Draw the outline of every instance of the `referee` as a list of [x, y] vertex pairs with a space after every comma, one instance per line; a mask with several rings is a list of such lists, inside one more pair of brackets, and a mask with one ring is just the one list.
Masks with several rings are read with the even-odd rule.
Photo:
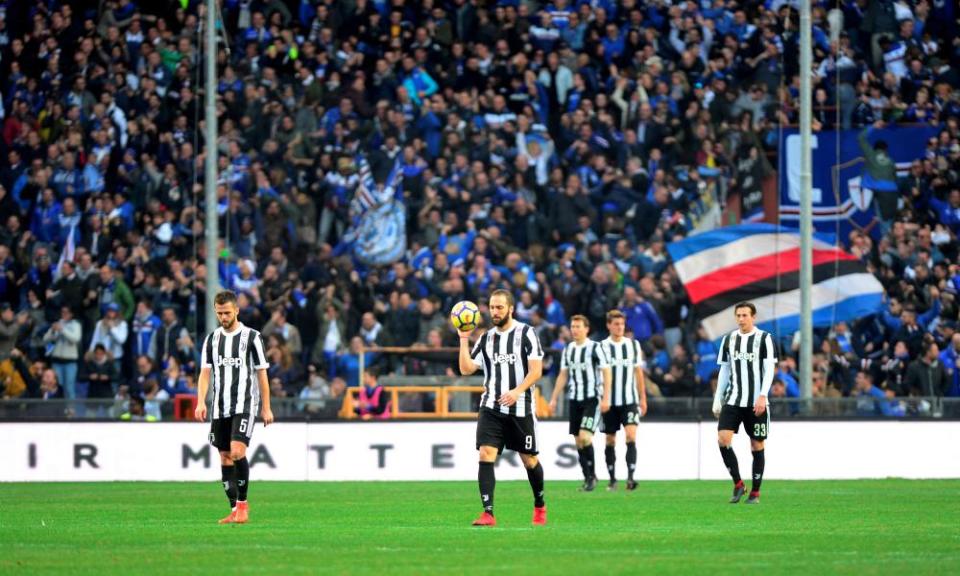
[[538, 460], [538, 448], [533, 387], [542, 374], [543, 351], [535, 331], [532, 327], [513, 319], [515, 300], [509, 291], [499, 289], [492, 292], [489, 301], [489, 311], [494, 327], [483, 334], [471, 351], [469, 344], [470, 331], [460, 331], [459, 367], [462, 374], [468, 376], [482, 369], [484, 374], [484, 391], [480, 403], [476, 440], [479, 456], [478, 482], [484, 511], [473, 526], [495, 526], [494, 508], [495, 464], [498, 455], [505, 448], [518, 452], [525, 467], [534, 497], [533, 525], [546, 525], [543, 469]]
[[740, 477], [737, 459], [732, 446], [733, 434], [737, 433], [742, 422], [750, 439], [753, 458], [753, 473], [751, 490], [747, 504], [758, 504], [760, 488], [764, 470], [764, 441], [768, 437], [770, 422], [767, 399], [777, 365], [776, 348], [771, 334], [755, 327], [756, 306], [749, 302], [741, 302], [735, 305], [735, 316], [739, 328], [723, 337], [718, 358], [720, 368], [718, 384], [713, 404], [713, 414], [719, 418], [718, 438], [721, 455], [735, 485], [730, 503], [739, 503], [745, 491], [744, 484]]

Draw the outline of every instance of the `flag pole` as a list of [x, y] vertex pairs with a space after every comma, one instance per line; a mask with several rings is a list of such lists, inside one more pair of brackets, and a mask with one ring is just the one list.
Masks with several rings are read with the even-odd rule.
[[206, 42], [205, 117], [205, 177], [204, 192], [205, 214], [205, 241], [206, 253], [205, 258], [206, 276], [205, 305], [206, 331], [213, 330], [217, 325], [217, 319], [214, 308], [214, 298], [219, 289], [218, 248], [219, 235], [217, 205], [217, 162], [218, 158], [217, 143], [216, 92], [217, 54], [216, 23], [217, 11], [216, 0], [206, 0], [205, 37]]
[[811, 7], [810, 0], [801, 0], [800, 19], [800, 127], [801, 149], [800, 160], [800, 232], [801, 236], [800, 299], [800, 386], [801, 398], [808, 399], [812, 397], [812, 305], [811, 301], [812, 279], [812, 165], [811, 142], [812, 107], [811, 88]]

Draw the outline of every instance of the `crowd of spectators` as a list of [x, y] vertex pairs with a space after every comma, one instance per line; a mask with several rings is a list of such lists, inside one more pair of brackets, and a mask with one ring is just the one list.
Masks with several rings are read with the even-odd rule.
[[[652, 397], [708, 397], [715, 374], [716, 345], [705, 338], [663, 247], [718, 213], [753, 213], [762, 206], [763, 183], [776, 163], [779, 127], [797, 122], [799, 51], [794, 1], [488, 0], [223, 0], [217, 59], [218, 141], [203, 141], [202, 3], [195, 0], [0, 1], [0, 307], [0, 382], [4, 397], [136, 398], [137, 411], [157, 417], [163, 399], [195, 391], [198, 341], [204, 336], [203, 170], [206, 154], [217, 154], [221, 282], [240, 293], [241, 321], [265, 333], [273, 395], [300, 398], [299, 410], [361, 384], [358, 355], [365, 344], [438, 348], [452, 340], [445, 314], [452, 304], [505, 286], [517, 295], [516, 314], [556, 350], [568, 340], [567, 317], [584, 313], [600, 334], [606, 310], [620, 306], [646, 350]], [[901, 396], [960, 396], [957, 241], [960, 225], [959, 43], [951, 2], [858, 0], [814, 3], [815, 130], [861, 127], [877, 123], [929, 123], [943, 129], [900, 184], [898, 203], [883, 236], [857, 231], [847, 241], [885, 285], [888, 308], [881, 314], [817, 332], [815, 395], [873, 397], [877, 414], [896, 414]], [[365, 267], [340, 242], [358, 214], [354, 199], [361, 156], [380, 183], [399, 164], [409, 247], [405, 258], [389, 266]], [[427, 356], [380, 357], [368, 352], [364, 362], [390, 372], [452, 376], [452, 365]], [[796, 340], [786, 337], [774, 396], [797, 396]]]

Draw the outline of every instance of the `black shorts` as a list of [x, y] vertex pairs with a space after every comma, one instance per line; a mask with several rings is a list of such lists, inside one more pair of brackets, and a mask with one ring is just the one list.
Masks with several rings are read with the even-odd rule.
[[579, 434], [580, 430], [585, 430], [591, 433], [595, 433], [600, 420], [599, 403], [598, 398], [594, 398], [581, 401], [569, 400], [569, 430], [570, 434], [575, 436]]
[[750, 438], [754, 440], [765, 440], [768, 436], [770, 425], [770, 418], [769, 407], [764, 413], [759, 416], [755, 415], [752, 407], [740, 407], [727, 405], [723, 405], [721, 411], [719, 419], [718, 430], [731, 430], [738, 434], [740, 424], [743, 423], [745, 430]]
[[255, 421], [254, 417], [244, 414], [239, 414], [233, 416], [212, 420], [209, 438], [210, 444], [217, 448], [220, 452], [229, 452], [231, 441], [238, 441], [243, 443], [248, 446], [252, 435]]
[[608, 412], [604, 413], [602, 417], [603, 423], [603, 431], [608, 434], [614, 434], [619, 430], [622, 425], [625, 429], [627, 425], [638, 425], [640, 420], [640, 412], [636, 403], [619, 406], [611, 406]]
[[492, 446], [497, 448], [499, 454], [506, 448], [520, 453], [534, 455], [538, 454], [538, 447], [535, 418], [531, 415], [520, 417], [502, 413], [488, 408], [482, 407], [479, 412], [476, 439], [477, 450], [481, 446]]

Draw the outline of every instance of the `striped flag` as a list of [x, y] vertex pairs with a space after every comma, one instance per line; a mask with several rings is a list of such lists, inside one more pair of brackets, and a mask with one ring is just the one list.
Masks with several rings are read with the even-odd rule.
[[75, 246], [76, 224], [71, 226], [66, 242], [59, 259], [56, 270], [55, 278], [60, 278], [62, 271], [62, 264], [67, 261], [73, 263], [75, 259]]
[[[751, 224], [713, 230], [668, 245], [668, 251], [709, 338], [716, 339], [737, 328], [733, 305], [746, 299], [757, 306], [757, 327], [785, 337], [799, 329], [800, 311], [799, 271], [800, 267], [800, 237], [796, 230], [767, 224]], [[883, 287], [857, 258], [839, 248], [823, 234], [813, 237], [813, 326], [821, 327], [875, 313], [882, 305]]]
[[358, 172], [359, 182], [354, 199], [354, 213], [362, 214], [374, 207], [385, 203], [396, 197], [402, 197], [402, 188], [403, 172], [399, 155], [381, 188], [379, 188], [374, 178], [370, 164], [365, 157], [360, 157], [358, 163]]

